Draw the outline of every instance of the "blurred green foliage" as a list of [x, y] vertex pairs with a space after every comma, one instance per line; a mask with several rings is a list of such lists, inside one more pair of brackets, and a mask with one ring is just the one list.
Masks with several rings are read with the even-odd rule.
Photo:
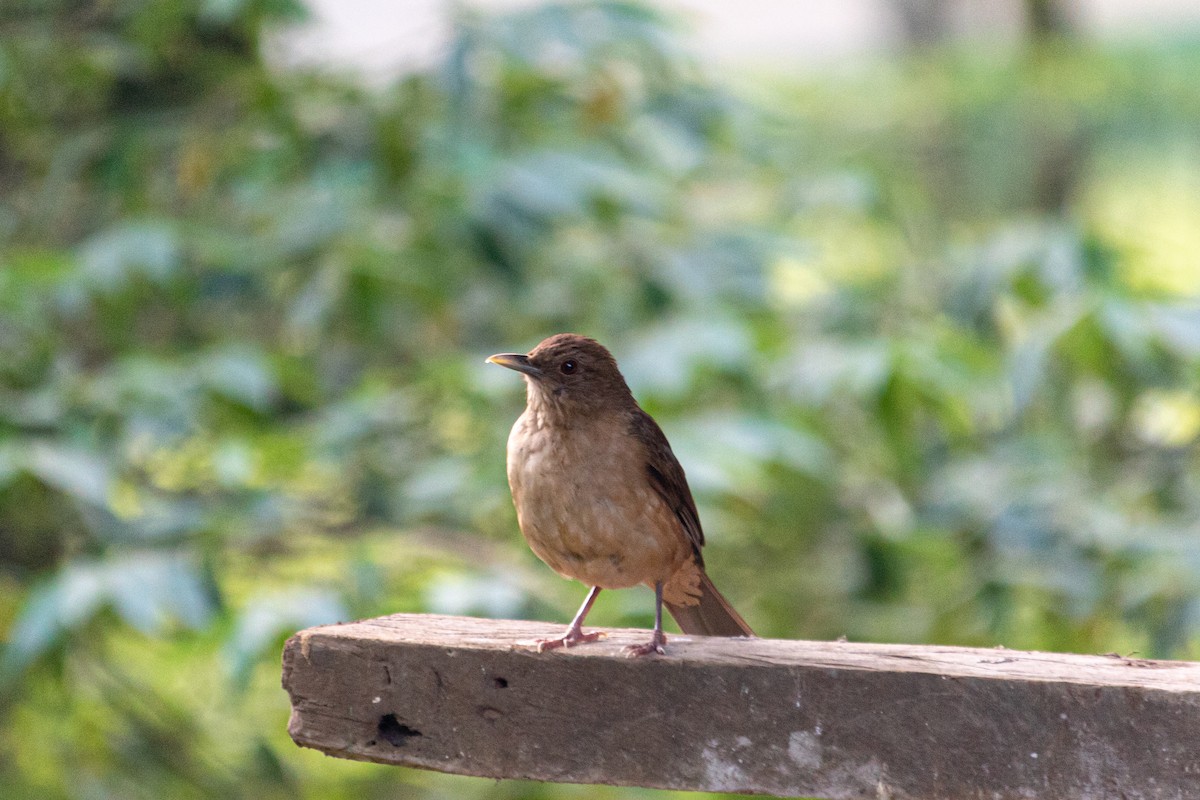
[[[463, 15], [442, 64], [374, 92], [343, 76], [268, 69], [260, 54], [265, 33], [303, 15], [291, 0], [78, 3], [22, 0], [0, 10], [0, 626], [0, 797], [263, 797], [618, 796], [613, 790], [483, 782], [331, 761], [290, 745], [277, 671], [279, 643], [300, 626], [383, 613], [422, 610], [566, 620], [584, 590], [556, 579], [520, 543], [503, 475], [503, 440], [522, 403], [520, 383], [481, 359], [567, 329], [611, 344], [642, 403], [661, 420], [688, 472], [709, 532], [711, 573], [763, 635], [952, 643], [1200, 658], [1200, 459], [1200, 142], [1199, 44], [1117, 49], [1050, 41], [1014, 54], [931, 52], [805, 80], [775, 74], [717, 83], [656, 14], [624, 2], [548, 5], [497, 17]], [[603, 595], [596, 623], [648, 624], [650, 598], [635, 591]]]

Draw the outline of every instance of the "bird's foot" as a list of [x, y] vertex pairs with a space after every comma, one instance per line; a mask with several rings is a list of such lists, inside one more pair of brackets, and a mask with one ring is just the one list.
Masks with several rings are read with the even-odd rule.
[[653, 654], [665, 654], [666, 635], [661, 631], [655, 630], [652, 638], [648, 643], [637, 645], [630, 645], [623, 648], [623, 654], [627, 657], [633, 658]]
[[537, 640], [535, 644], [538, 653], [558, 648], [568, 648], [578, 644], [596, 641], [604, 636], [603, 632], [597, 631], [589, 633], [584, 633], [581, 628], [572, 627], [562, 636], [558, 638]]

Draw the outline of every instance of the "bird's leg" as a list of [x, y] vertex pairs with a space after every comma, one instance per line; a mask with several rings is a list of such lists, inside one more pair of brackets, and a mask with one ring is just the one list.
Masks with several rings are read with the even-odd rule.
[[658, 581], [655, 585], [656, 606], [655, 611], [655, 626], [650, 642], [640, 645], [631, 645], [624, 648], [624, 654], [629, 657], [634, 657], [652, 654], [652, 653], [665, 654], [666, 637], [662, 629], [663, 581]]
[[556, 639], [537, 640], [537, 652], [542, 652], [560, 647], [570, 647], [576, 644], [595, 641], [603, 636], [602, 632], [583, 633], [582, 625], [585, 618], [600, 591], [600, 587], [592, 587], [565, 634]]

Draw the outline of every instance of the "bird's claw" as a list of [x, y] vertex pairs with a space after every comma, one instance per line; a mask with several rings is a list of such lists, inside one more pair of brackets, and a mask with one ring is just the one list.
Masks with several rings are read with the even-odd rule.
[[589, 633], [584, 633], [578, 629], [570, 629], [561, 638], [536, 640], [536, 651], [540, 653], [559, 648], [568, 648], [578, 644], [596, 641], [604, 636], [603, 632], [597, 631]]
[[627, 657], [632, 658], [655, 654], [665, 655], [666, 636], [656, 631], [651, 641], [644, 644], [636, 645], [629, 645], [623, 648], [623, 654]]

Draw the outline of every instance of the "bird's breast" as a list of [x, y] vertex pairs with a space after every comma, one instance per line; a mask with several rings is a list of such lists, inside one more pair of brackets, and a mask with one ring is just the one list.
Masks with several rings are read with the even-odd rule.
[[621, 588], [669, 578], [691, 553], [680, 523], [647, 479], [645, 456], [638, 442], [628, 435], [623, 420], [591, 420], [585, 425], [566, 428], [548, 425], [527, 413], [514, 426], [508, 442], [508, 475], [521, 530], [535, 554], [561, 575], [605, 588]]

